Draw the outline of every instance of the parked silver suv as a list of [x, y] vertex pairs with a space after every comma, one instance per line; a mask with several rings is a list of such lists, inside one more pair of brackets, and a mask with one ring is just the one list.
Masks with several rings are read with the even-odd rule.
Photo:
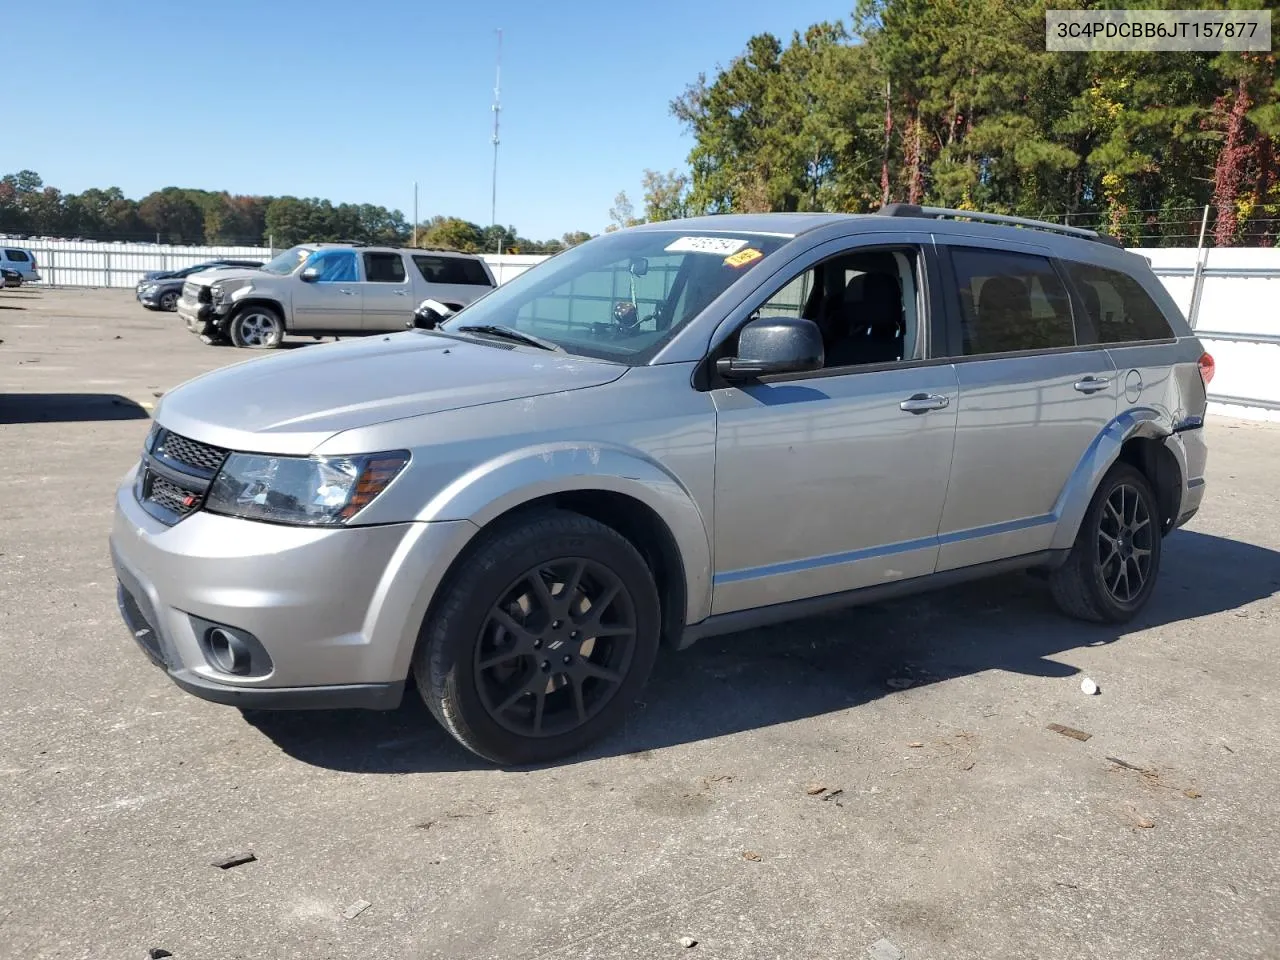
[[304, 244], [288, 249], [257, 269], [237, 268], [204, 271], [191, 277], [183, 286], [176, 310], [190, 330], [210, 341], [229, 341], [237, 347], [268, 349], [279, 347], [286, 335], [339, 336], [402, 331], [415, 326], [415, 310], [428, 297], [456, 310], [490, 291], [495, 285], [493, 275], [481, 257], [461, 253], [341, 244]]
[[802, 214], [723, 216], [647, 225], [602, 236], [539, 265], [432, 329], [296, 351], [206, 374], [163, 397], [139, 464], [120, 485], [111, 543], [124, 619], [145, 651], [186, 691], [237, 707], [395, 707], [410, 676], [436, 717], [466, 747], [501, 764], [542, 761], [576, 751], [618, 722], [645, 682], [660, 647], [1018, 568], [1043, 569], [1062, 608], [1085, 620], [1126, 621], [1150, 599], [1165, 535], [1195, 514], [1203, 493], [1205, 386], [1213, 364], [1144, 260], [1089, 232], [978, 214], [898, 206], [865, 216]]

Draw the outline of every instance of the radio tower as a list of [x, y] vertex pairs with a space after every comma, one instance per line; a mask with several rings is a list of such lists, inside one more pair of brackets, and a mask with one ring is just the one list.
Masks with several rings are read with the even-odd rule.
[[501, 59], [502, 43], [502, 29], [496, 30], [498, 43], [493, 107], [493, 131], [492, 140], [494, 153], [493, 159], [491, 203], [491, 224], [494, 228], [497, 253], [501, 255], [501, 234], [497, 231], [496, 208], [496, 196], [499, 138], [499, 121], [501, 109], [500, 99]]

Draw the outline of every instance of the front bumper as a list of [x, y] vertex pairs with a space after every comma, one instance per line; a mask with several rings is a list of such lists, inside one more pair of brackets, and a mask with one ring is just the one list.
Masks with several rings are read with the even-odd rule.
[[177, 310], [178, 316], [184, 321], [191, 332], [198, 334], [208, 333], [208, 325], [215, 320], [216, 315], [213, 305], [208, 303], [193, 303], [183, 298], [178, 301]]
[[[333, 529], [291, 527], [196, 513], [169, 528], [144, 512], [132, 495], [133, 471], [119, 487], [110, 544], [121, 615], [143, 651], [183, 689], [205, 699], [248, 709], [357, 708], [392, 709], [400, 702], [419, 628], [434, 590], [474, 526], [468, 523], [409, 523]], [[207, 632], [211, 624], [250, 634], [266, 654], [266, 667], [249, 676], [232, 675], [219, 667], [208, 651]]]

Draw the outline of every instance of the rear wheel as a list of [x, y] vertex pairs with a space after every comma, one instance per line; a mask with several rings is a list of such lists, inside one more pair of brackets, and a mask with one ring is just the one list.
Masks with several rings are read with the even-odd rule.
[[1159, 506], [1148, 479], [1139, 471], [1127, 463], [1118, 463], [1107, 473], [1090, 503], [1067, 562], [1049, 577], [1055, 602], [1065, 613], [1083, 620], [1118, 623], [1129, 620], [1144, 606], [1153, 591], [1160, 564], [1162, 537]]
[[230, 338], [235, 347], [254, 349], [273, 349], [279, 347], [284, 337], [284, 326], [282, 318], [277, 311], [270, 307], [258, 305], [249, 305], [239, 309], [231, 319], [229, 327]]
[[414, 674], [421, 695], [437, 719], [468, 749], [494, 762], [518, 765], [552, 760], [578, 751], [620, 723], [651, 670], [659, 646], [660, 604], [652, 573], [635, 547], [613, 529], [583, 516], [563, 511], [550, 511], [529, 517], [487, 536], [441, 590], [444, 601], [425, 626], [423, 641], [415, 657]]

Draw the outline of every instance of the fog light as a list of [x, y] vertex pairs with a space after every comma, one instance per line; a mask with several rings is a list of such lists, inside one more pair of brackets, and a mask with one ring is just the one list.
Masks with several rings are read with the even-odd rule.
[[244, 675], [250, 672], [252, 665], [252, 658], [249, 646], [242, 640], [226, 629], [216, 627], [209, 630], [206, 636], [206, 641], [209, 657], [215, 667], [227, 673], [237, 675]]

